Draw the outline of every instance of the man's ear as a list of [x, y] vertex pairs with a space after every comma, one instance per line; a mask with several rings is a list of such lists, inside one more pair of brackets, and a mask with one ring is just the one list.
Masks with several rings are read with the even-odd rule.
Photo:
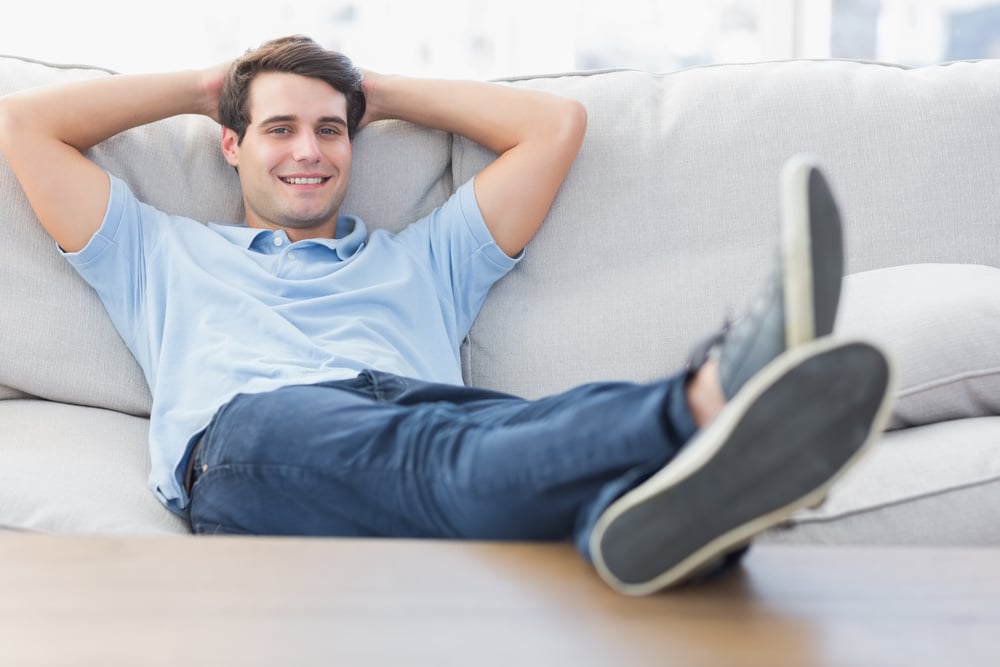
[[238, 168], [239, 158], [238, 152], [239, 142], [236, 132], [229, 128], [223, 126], [222, 130], [221, 147], [225, 160], [232, 166]]

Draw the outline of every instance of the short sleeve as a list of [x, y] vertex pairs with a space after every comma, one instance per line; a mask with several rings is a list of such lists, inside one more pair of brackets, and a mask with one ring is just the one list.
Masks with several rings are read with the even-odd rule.
[[487, 227], [475, 196], [473, 178], [464, 184], [441, 206], [400, 233], [398, 238], [434, 276], [444, 312], [453, 314], [456, 329], [463, 338], [471, 327], [491, 287], [514, 267], [523, 256], [523, 252], [513, 258], [504, 253], [496, 243]]

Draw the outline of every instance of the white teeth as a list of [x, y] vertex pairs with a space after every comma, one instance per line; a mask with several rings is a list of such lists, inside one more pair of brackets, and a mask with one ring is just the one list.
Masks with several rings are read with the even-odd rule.
[[295, 177], [293, 178], [282, 178], [283, 181], [290, 184], [321, 184], [324, 180], [323, 178], [315, 177], [309, 178]]

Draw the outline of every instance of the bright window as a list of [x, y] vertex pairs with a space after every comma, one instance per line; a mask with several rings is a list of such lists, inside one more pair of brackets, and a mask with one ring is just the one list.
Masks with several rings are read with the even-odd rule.
[[968, 0], [568, 0], [271, 0], [262, 4], [236, 0], [172, 0], [158, 4], [129, 0], [56, 0], [52, 2], [22, 2], [0, 26], [0, 51], [58, 62], [94, 64], [128, 72], [203, 66], [232, 57], [267, 38], [290, 33], [307, 33], [329, 47], [347, 52], [361, 67], [406, 74], [483, 78], [584, 69], [631, 68], [666, 71], [695, 64], [792, 58], [842, 57], [916, 64], [1000, 55], [1000, 1]]

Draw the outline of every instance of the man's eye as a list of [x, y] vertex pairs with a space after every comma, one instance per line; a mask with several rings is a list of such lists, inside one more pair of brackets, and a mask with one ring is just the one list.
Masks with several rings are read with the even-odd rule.
[[320, 134], [327, 135], [339, 135], [340, 131], [336, 128], [321, 128], [319, 131]]
[[276, 128], [272, 128], [269, 133], [276, 134], [286, 134], [289, 132], [288, 128], [282, 127], [278, 127]]

